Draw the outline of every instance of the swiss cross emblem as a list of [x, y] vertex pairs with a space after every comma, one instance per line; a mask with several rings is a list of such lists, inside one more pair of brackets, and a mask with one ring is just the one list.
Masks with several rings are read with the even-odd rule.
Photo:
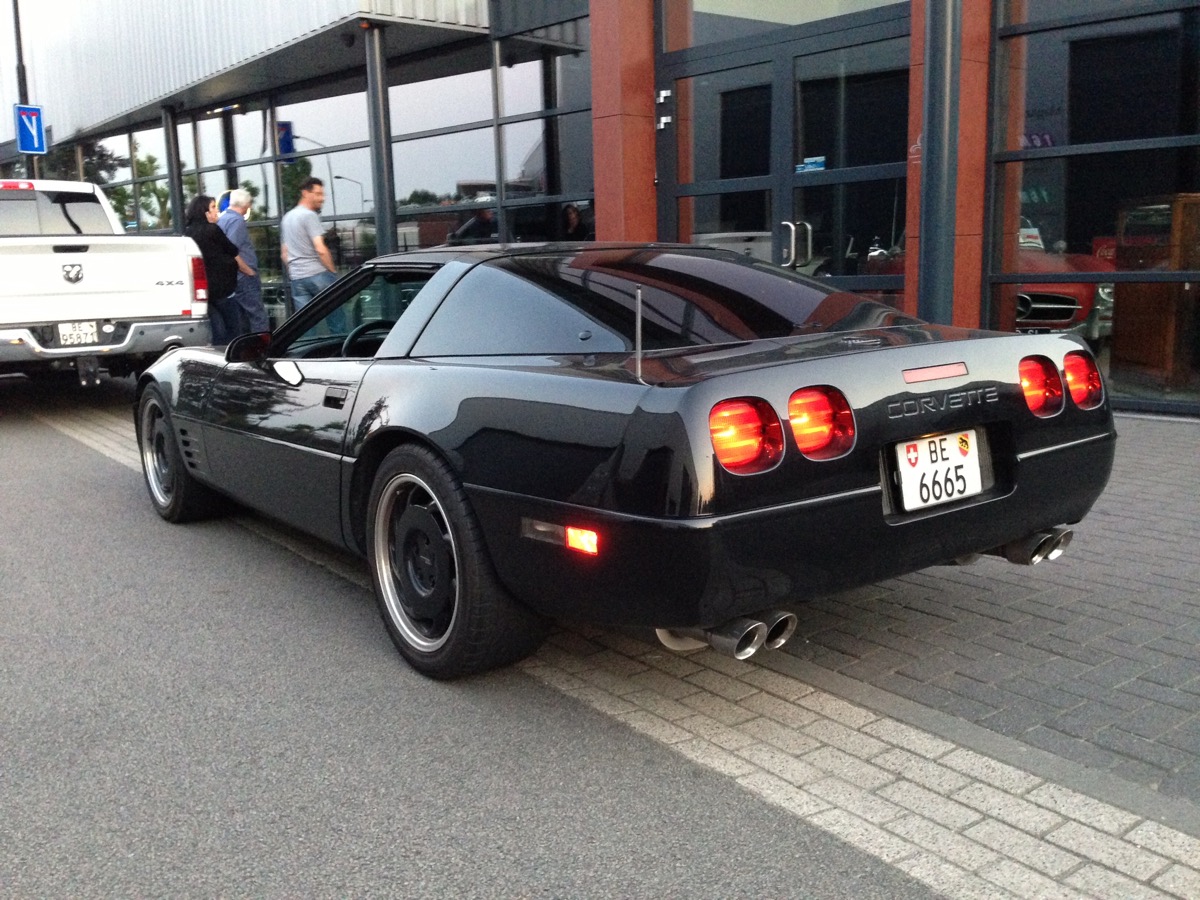
[[970, 451], [970, 437], [966, 434], [960, 434], [957, 439], [957, 443], [960, 454], [965, 457], [969, 455]]
[[906, 445], [905, 451], [907, 460], [910, 466], [915, 467], [918, 465], [919, 461], [918, 445], [915, 443], [910, 443]]

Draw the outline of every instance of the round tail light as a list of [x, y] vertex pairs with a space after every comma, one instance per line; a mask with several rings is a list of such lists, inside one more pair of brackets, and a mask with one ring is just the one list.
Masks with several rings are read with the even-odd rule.
[[1091, 355], [1082, 351], [1073, 351], [1065, 356], [1064, 367], [1068, 390], [1075, 405], [1082, 409], [1094, 409], [1102, 404], [1104, 397], [1103, 383], [1101, 375], [1094, 359]]
[[754, 398], [743, 398], [719, 402], [710, 412], [709, 421], [712, 444], [718, 460], [725, 469], [736, 474], [752, 474], [772, 468], [783, 455], [782, 427], [777, 415], [766, 401]]
[[1027, 405], [1031, 412], [1040, 417], [1051, 417], [1060, 412], [1064, 406], [1063, 385], [1058, 370], [1050, 360], [1044, 357], [1034, 356], [1022, 359], [1019, 366], [1020, 383]]
[[799, 389], [789, 398], [788, 413], [792, 432], [800, 452], [810, 459], [823, 460], [839, 457], [848, 452], [854, 446], [856, 430], [853, 413], [844, 395], [835, 388], [824, 386]]

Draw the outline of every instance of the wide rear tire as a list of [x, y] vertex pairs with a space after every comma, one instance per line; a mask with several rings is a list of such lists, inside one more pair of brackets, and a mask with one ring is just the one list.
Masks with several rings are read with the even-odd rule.
[[178, 523], [192, 521], [213, 515], [223, 506], [223, 500], [218, 494], [196, 480], [188, 471], [179, 447], [166, 400], [157, 385], [149, 385], [139, 398], [136, 421], [138, 442], [143, 471], [151, 501], [157, 513], [167, 521]]
[[373, 482], [368, 509], [367, 550], [379, 609], [390, 636], [403, 657], [418, 671], [433, 678], [446, 679], [481, 672], [517, 661], [535, 650], [548, 633], [548, 622], [514, 600], [497, 581], [480, 530], [461, 485], [447, 464], [427, 448], [405, 445], [392, 451], [383, 461]]

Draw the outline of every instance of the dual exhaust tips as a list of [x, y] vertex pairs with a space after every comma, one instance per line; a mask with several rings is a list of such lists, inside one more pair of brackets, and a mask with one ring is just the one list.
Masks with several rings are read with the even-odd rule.
[[[1060, 557], [1071, 543], [1074, 532], [1069, 528], [1061, 526], [1047, 531], [1035, 532], [1025, 537], [993, 549], [986, 551], [986, 555], [997, 556], [1019, 565], [1035, 565], [1043, 561], [1051, 561]], [[978, 553], [955, 560], [957, 564], [971, 564], [979, 559]]]
[[739, 660], [748, 659], [761, 649], [776, 649], [783, 646], [793, 635], [798, 625], [796, 614], [782, 610], [774, 610], [751, 617], [738, 617], [712, 629], [657, 629], [656, 633], [660, 641], [669, 649], [677, 651], [687, 651], [708, 647]]

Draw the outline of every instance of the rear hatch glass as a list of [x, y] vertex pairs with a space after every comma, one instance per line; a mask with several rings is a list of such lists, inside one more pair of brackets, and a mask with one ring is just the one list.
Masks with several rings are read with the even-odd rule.
[[0, 236], [58, 236], [81, 235], [112, 235], [113, 228], [100, 199], [92, 192], [28, 190], [0, 190]]

